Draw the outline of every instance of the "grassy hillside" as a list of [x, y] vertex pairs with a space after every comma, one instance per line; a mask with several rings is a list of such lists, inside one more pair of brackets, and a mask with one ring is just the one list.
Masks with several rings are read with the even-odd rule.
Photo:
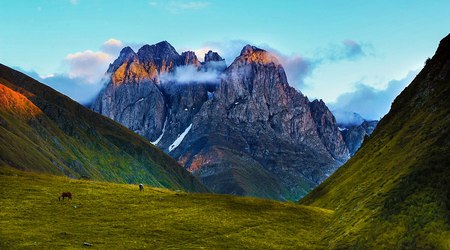
[[113, 121], [87, 109], [63, 95], [23, 74], [0, 64], [0, 163], [17, 169], [69, 176], [73, 178], [83, 178], [124, 183], [137, 183], [142, 182], [153, 186], [202, 192], [206, 190], [200, 182], [186, 171], [174, 160], [139, 136]]
[[395, 100], [390, 111], [380, 122], [373, 134], [362, 146], [355, 156], [328, 179], [301, 201], [302, 204], [311, 205], [334, 210], [335, 212], [330, 225], [324, 233], [323, 240], [333, 248], [367, 248], [376, 249], [383, 248], [450, 249], [450, 90], [450, 35], [442, 40], [434, 57], [426, 63], [425, 67], [416, 78]]
[[[333, 212], [329, 210], [267, 200], [211, 194], [196, 194], [146, 187], [144, 192], [139, 192], [137, 185], [118, 184], [71, 179], [67, 178], [19, 171], [8, 167], [0, 167], [0, 249], [38, 248], [43, 249], [82, 248], [84, 241], [93, 244], [92, 248], [111, 249], [143, 249], [170, 248], [185, 249], [207, 247], [205, 248], [263, 249], [274, 248], [311, 249], [324, 248], [319, 236]], [[73, 200], [58, 201], [58, 195], [64, 191], [70, 191], [73, 195]]]

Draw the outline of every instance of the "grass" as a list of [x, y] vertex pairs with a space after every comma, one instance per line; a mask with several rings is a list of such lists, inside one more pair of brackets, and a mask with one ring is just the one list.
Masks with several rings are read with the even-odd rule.
[[[328, 222], [333, 212], [325, 209], [303, 206], [288, 202], [284, 203], [268, 200], [220, 195], [187, 193], [180, 191], [148, 187], [141, 193], [136, 185], [119, 184], [71, 179], [63, 177], [24, 172], [3, 166], [0, 170], [0, 249], [38, 248], [43, 249], [83, 248], [84, 241], [93, 244], [92, 248], [111, 249], [178, 248], [182, 249], [201, 248], [262, 249], [313, 249], [324, 248], [320, 241], [320, 233]], [[64, 191], [70, 191], [73, 195], [73, 200], [58, 201], [58, 195]]]

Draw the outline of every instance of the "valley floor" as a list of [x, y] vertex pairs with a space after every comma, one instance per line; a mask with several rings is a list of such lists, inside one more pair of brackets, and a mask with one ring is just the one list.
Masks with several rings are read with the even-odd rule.
[[[83, 248], [84, 241], [91, 244], [93, 248], [109, 249], [202, 248], [252, 248], [256, 249], [279, 248], [312, 249], [325, 248], [320, 242], [320, 233], [329, 222], [333, 214], [331, 210], [261, 199], [209, 194], [194, 194], [171, 190], [146, 187], [141, 193], [137, 185], [130, 185], [70, 179], [63, 177], [23, 172], [0, 166], [0, 249], [34, 248], [49, 249], [74, 248]], [[74, 195], [72, 200], [58, 201], [58, 195], [68, 190]]]

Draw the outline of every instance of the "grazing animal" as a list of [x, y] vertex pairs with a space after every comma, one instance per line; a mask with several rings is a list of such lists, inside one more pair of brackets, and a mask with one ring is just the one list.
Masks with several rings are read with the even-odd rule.
[[61, 200], [62, 197], [63, 201], [66, 197], [71, 200], [72, 199], [72, 195], [71, 192], [64, 192], [60, 195], [62, 196], [59, 196], [59, 200]]
[[140, 191], [144, 191], [144, 186], [141, 182], [141, 184], [139, 184], [139, 189]]

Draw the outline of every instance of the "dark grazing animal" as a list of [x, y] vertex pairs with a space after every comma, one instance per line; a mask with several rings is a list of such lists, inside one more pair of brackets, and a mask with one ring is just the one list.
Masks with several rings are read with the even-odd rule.
[[139, 184], [139, 189], [140, 191], [144, 191], [144, 186], [141, 182], [141, 184]]
[[72, 199], [72, 195], [71, 192], [64, 192], [60, 195], [62, 196], [59, 196], [59, 200], [61, 200], [62, 197], [63, 201], [66, 197], [71, 200]]

